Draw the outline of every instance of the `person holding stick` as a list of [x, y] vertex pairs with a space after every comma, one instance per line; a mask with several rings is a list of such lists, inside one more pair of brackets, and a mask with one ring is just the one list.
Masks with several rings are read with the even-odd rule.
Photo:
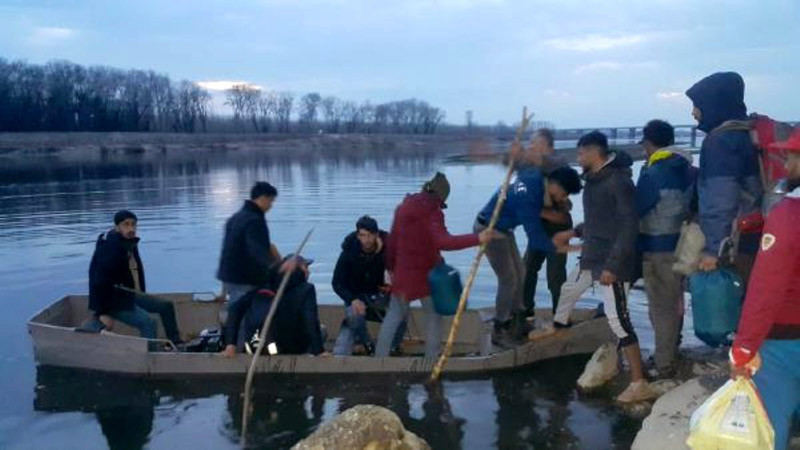
[[438, 173], [424, 185], [420, 193], [407, 195], [396, 210], [387, 245], [387, 268], [391, 276], [392, 284], [390, 305], [380, 330], [375, 353], [375, 357], [387, 357], [398, 328], [408, 315], [410, 302], [417, 300], [421, 301], [426, 317], [425, 358], [435, 358], [440, 351], [442, 332], [442, 320], [433, 307], [427, 278], [428, 274], [442, 259], [440, 251], [445, 250], [454, 251], [476, 246], [489, 242], [495, 233], [487, 231], [473, 234], [451, 235], [445, 226], [443, 213], [450, 190], [450, 185], [444, 174]]

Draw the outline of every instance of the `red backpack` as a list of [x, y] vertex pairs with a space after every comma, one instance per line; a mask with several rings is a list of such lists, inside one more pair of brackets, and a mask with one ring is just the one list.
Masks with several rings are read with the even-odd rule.
[[785, 167], [786, 155], [782, 150], [771, 148], [773, 143], [784, 141], [790, 137], [794, 130], [793, 126], [787, 123], [774, 120], [767, 116], [754, 113], [750, 115], [752, 129], [751, 136], [758, 151], [762, 181], [766, 192], [772, 191], [781, 179], [786, 178], [788, 174]]

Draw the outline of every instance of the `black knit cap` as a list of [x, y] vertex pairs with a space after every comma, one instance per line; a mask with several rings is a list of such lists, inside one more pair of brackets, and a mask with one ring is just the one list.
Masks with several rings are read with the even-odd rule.
[[260, 181], [255, 183], [251, 190], [250, 199], [254, 200], [262, 196], [273, 197], [277, 197], [278, 193], [277, 189], [269, 183], [264, 181]]
[[115, 213], [113, 220], [115, 225], [119, 225], [122, 222], [128, 219], [133, 219], [134, 221], [138, 221], [137, 216], [132, 212], [128, 210], [121, 210]]
[[371, 233], [377, 233], [379, 231], [377, 221], [373, 218], [367, 215], [365, 215], [358, 219], [356, 223], [356, 230], [365, 230]]

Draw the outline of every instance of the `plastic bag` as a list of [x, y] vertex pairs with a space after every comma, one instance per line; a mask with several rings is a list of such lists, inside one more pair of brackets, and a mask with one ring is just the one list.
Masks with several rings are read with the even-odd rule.
[[710, 272], [697, 272], [690, 277], [690, 284], [694, 330], [697, 337], [709, 346], [714, 347], [730, 344], [739, 322], [744, 294], [744, 286], [739, 276], [727, 269], [723, 268]]
[[698, 223], [694, 222], [687, 222], [682, 225], [679, 239], [675, 253], [676, 261], [672, 267], [674, 272], [688, 276], [696, 271], [702, 255], [702, 251], [705, 245], [705, 237]]
[[754, 384], [751, 380], [741, 377], [734, 380], [729, 380], [700, 406], [692, 415], [690, 421], [690, 434], [686, 444], [693, 449], [714, 450], [737, 450], [774, 449], [774, 431]]
[[429, 272], [428, 277], [434, 308], [437, 314], [444, 316], [454, 315], [457, 309], [461, 294], [463, 288], [458, 270], [442, 261]]

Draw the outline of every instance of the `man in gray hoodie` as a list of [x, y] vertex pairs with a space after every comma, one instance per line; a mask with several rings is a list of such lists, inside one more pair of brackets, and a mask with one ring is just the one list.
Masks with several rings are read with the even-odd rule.
[[626, 153], [610, 151], [606, 136], [597, 130], [580, 137], [578, 144], [578, 161], [584, 169], [585, 184], [583, 198], [584, 222], [573, 229], [556, 234], [552, 240], [559, 251], [567, 251], [571, 237], [583, 238], [580, 265], [568, 275], [554, 318], [554, 328], [537, 330], [531, 333], [531, 340], [545, 336], [570, 325], [570, 313], [581, 296], [597, 282], [609, 325], [619, 340], [618, 344], [628, 361], [631, 371], [631, 385], [616, 399], [623, 404], [650, 399], [655, 395], [644, 376], [638, 339], [631, 322], [627, 306], [627, 299], [631, 284], [636, 277], [636, 245], [638, 234], [638, 218], [635, 206], [631, 166], [633, 161]]

